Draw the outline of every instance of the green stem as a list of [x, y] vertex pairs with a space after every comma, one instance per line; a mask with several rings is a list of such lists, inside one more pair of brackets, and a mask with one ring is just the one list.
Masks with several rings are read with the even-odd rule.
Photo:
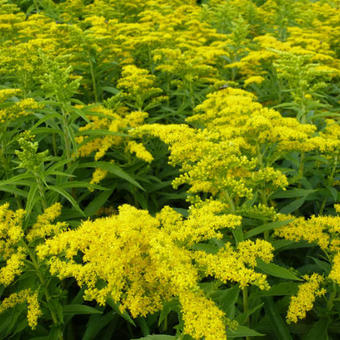
[[162, 328], [163, 332], [166, 332], [168, 329], [168, 321], [167, 317], [165, 317]]
[[[301, 180], [303, 178], [304, 170], [304, 165], [305, 153], [303, 152], [301, 152], [300, 158], [300, 162], [298, 172], [298, 178], [296, 179]], [[301, 183], [297, 186], [301, 187]]]
[[[9, 177], [10, 167], [6, 158], [2, 150], [6, 150], [5, 146], [4, 148], [4, 144], [3, 142], [0, 151], [0, 160], [2, 164], [4, 171], [6, 180], [7, 179], [9, 179]], [[21, 209], [23, 208], [22, 203], [17, 194], [15, 192], [14, 195], [18, 208]]]
[[66, 111], [62, 105], [61, 109], [63, 118], [63, 132], [65, 147], [65, 151], [67, 159], [68, 161], [71, 157], [71, 146], [69, 130], [69, 124]]
[[264, 166], [263, 161], [263, 157], [260, 146], [257, 144], [256, 148], [257, 150], [257, 156], [258, 162], [260, 169], [263, 169]]
[[[333, 184], [334, 177], [337, 166], [337, 156], [335, 156], [334, 164], [332, 168], [332, 170], [328, 178], [328, 182], [327, 180], [329, 186], [332, 186]], [[322, 202], [319, 212], [319, 216], [320, 215], [322, 214], [328, 199], [329, 198], [325, 197]]]
[[[268, 202], [268, 200], [266, 195], [262, 190], [261, 194], [262, 198], [262, 204], [265, 206], [267, 206]], [[267, 231], [264, 231], [264, 240], [269, 241], [269, 236], [270, 234], [269, 230], [265, 230]], [[263, 221], [263, 224], [265, 224], [269, 221], [265, 218]]]
[[[47, 285], [41, 272], [39, 264], [31, 250], [24, 240], [21, 241], [23, 245], [26, 249], [29, 256], [31, 260], [31, 262], [35, 270], [39, 280], [43, 288], [44, 294], [46, 298], [46, 301], [49, 302], [51, 301], [51, 298], [49, 294]], [[52, 320], [55, 325], [58, 325], [58, 320], [56, 315], [54, 311], [50, 306], [51, 305], [47, 304], [49, 310], [52, 318]]]
[[132, 339], [133, 336], [133, 332], [130, 324], [128, 323], [127, 322], [127, 327], [129, 335]]
[[267, 230], [265, 231], [264, 232], [264, 239], [265, 241], [269, 241], [269, 231]]
[[143, 336], [147, 336], [150, 335], [150, 329], [145, 319], [143, 318], [138, 318], [137, 321], [138, 324], [141, 330], [142, 330]]
[[330, 295], [329, 299], [327, 303], [327, 307], [328, 311], [331, 311], [333, 309], [335, 298], [336, 300], [337, 292], [337, 284], [333, 282], [333, 288]]
[[193, 90], [192, 81], [189, 81], [189, 91], [190, 97], [191, 107], [194, 108], [195, 106], [194, 92]]
[[225, 190], [225, 196], [227, 200], [228, 205], [229, 204], [232, 211], [233, 212], [235, 212], [235, 205], [227, 190]]
[[93, 91], [94, 96], [96, 104], [98, 101], [98, 97], [96, 81], [94, 70], [93, 64], [90, 58], [89, 57], [90, 70], [92, 83]]
[[39, 193], [41, 198], [41, 202], [44, 210], [47, 209], [48, 205], [46, 200], [44, 187], [39, 176], [36, 174], [34, 174], [35, 178], [38, 188]]
[[320, 208], [319, 212], [319, 216], [322, 215], [324, 209], [327, 201], [327, 197], [325, 197], [322, 202]]
[[[248, 294], [248, 287], [244, 287], [242, 290], [243, 296], [243, 311], [246, 317], [245, 319], [245, 323], [248, 327], [249, 325], [249, 317], [248, 313], [249, 309]], [[250, 337], [248, 336], [247, 335], [246, 340], [250, 340]]]
[[56, 139], [56, 135], [54, 132], [52, 135], [52, 144], [53, 152], [54, 156], [57, 156], [57, 146]]

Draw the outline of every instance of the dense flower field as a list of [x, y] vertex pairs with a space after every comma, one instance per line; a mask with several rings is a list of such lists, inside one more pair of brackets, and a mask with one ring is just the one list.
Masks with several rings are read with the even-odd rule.
[[0, 339], [43, 340], [109, 339], [180, 340], [269, 339], [336, 340], [340, 333], [340, 123], [340, 2], [336, 0], [59, 0], [0, 0]]

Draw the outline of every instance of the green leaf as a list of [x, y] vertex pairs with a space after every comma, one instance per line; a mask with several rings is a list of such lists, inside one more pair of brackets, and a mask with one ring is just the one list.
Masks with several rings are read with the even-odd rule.
[[158, 326], [160, 326], [167, 318], [169, 314], [173, 311], [177, 312], [179, 308], [179, 304], [178, 300], [174, 299], [164, 303], [162, 310], [161, 310], [158, 322]]
[[48, 338], [50, 340], [60, 340], [63, 336], [62, 331], [56, 326], [52, 328], [49, 333]]
[[34, 135], [38, 135], [42, 133], [49, 134], [59, 134], [61, 136], [63, 135], [60, 129], [55, 128], [41, 127], [39, 128], [35, 128], [30, 130]]
[[[28, 179], [32, 179], [32, 175], [26, 172], [26, 173], [11, 177], [11, 178], [6, 180], [0, 181], [0, 185], [16, 184], [21, 183], [22, 180]], [[34, 181], [30, 182], [29, 183], [34, 183], [32, 182]], [[29, 185], [31, 184], [27, 184]]]
[[280, 191], [275, 193], [270, 197], [271, 199], [282, 198], [288, 198], [305, 197], [312, 193], [317, 191], [318, 190], [308, 189], [291, 189], [293, 190]]
[[189, 212], [188, 209], [181, 208], [177, 208], [175, 207], [172, 209], [179, 213], [185, 217], [188, 217], [189, 216]]
[[87, 323], [85, 332], [82, 338], [82, 340], [91, 340], [95, 339], [99, 332], [100, 332], [110, 323], [115, 319], [117, 318], [118, 314], [114, 312], [109, 312], [102, 316], [103, 315], [92, 315], [89, 319], [88, 323]]
[[142, 332], [143, 335], [145, 336], [149, 336], [150, 334], [150, 329], [144, 317], [140, 317], [136, 319], [136, 322]]
[[277, 284], [272, 286], [269, 290], [265, 291], [261, 291], [261, 295], [264, 296], [291, 296], [296, 294], [298, 290], [298, 284], [294, 282], [281, 282]]
[[264, 272], [265, 273], [275, 277], [281, 278], [289, 280], [301, 281], [303, 281], [299, 278], [290, 270], [280, 266], [273, 263], [266, 263], [260, 259], [257, 259], [257, 268]]
[[172, 193], [160, 192], [159, 194], [165, 198], [167, 200], [178, 200], [176, 199], [182, 200], [186, 199], [187, 195], [188, 194], [184, 192], [182, 193]]
[[125, 180], [142, 190], [145, 191], [143, 187], [134, 179], [126, 172], [123, 169], [116, 165], [111, 163], [105, 162], [92, 162], [88, 163], [82, 163], [80, 167], [100, 168], [109, 172], [112, 174], [116, 175], [116, 176]]
[[203, 251], [207, 253], [208, 254], [215, 254], [218, 252], [219, 248], [216, 244], [208, 243], [197, 243], [192, 246], [192, 249], [196, 251]]
[[106, 188], [99, 185], [91, 184], [87, 183], [89, 182], [75, 181], [70, 181], [72, 182], [63, 183], [59, 184], [60, 187], [65, 188], [88, 188], [90, 187], [94, 189], [103, 190], [110, 190]]
[[47, 300], [47, 305], [49, 309], [54, 311], [58, 320], [63, 320], [64, 316], [63, 310], [63, 306], [60, 301], [56, 298], [53, 298], [48, 301]]
[[93, 199], [89, 204], [84, 211], [85, 215], [89, 217], [95, 215], [98, 210], [102, 207], [109, 198], [113, 192], [115, 190], [111, 189], [113, 190], [104, 191], [102, 192]]
[[237, 302], [239, 296], [240, 290], [238, 286], [237, 285], [229, 289], [222, 290], [218, 290], [211, 295], [212, 299], [217, 303], [218, 307], [226, 313], [227, 317], [232, 318], [234, 317], [235, 311], [235, 305]]
[[235, 330], [227, 329], [227, 338], [236, 338], [240, 337], [257, 336], [264, 336], [264, 334], [262, 334], [256, 331], [245, 326], [240, 326]]
[[121, 91], [116, 88], [107, 86], [103, 86], [105, 87], [102, 87], [102, 91], [103, 90], [110, 93], [115, 95], [119, 93], [121, 93], [119, 92]]
[[85, 216], [84, 212], [81, 209], [73, 197], [66, 191], [60, 187], [52, 186], [48, 186], [48, 190], [49, 189], [58, 193], [69, 201], [76, 210], [83, 216]]
[[338, 191], [334, 188], [330, 186], [329, 185], [326, 189], [328, 190], [334, 201], [335, 202], [337, 201], [338, 195]]
[[289, 220], [273, 222], [271, 223], [264, 224], [251, 230], [244, 234], [245, 238], [249, 238], [251, 237], [273, 229], [281, 227], [288, 224], [293, 221], [293, 219], [289, 219]]
[[[107, 130], [84, 130], [82, 131], [78, 131], [76, 134], [76, 136], [84, 136], [82, 135], [89, 136], [105, 136], [109, 135], [116, 136], [120, 136], [124, 137], [128, 136], [127, 134], [120, 132], [115, 132]], [[85, 142], [86, 144], [86, 141]]]
[[42, 110], [43, 113], [44, 111], [44, 114], [38, 116], [42, 117], [31, 129], [31, 131], [35, 130], [38, 126], [45, 122], [49, 120], [55, 119], [60, 119], [60, 114], [55, 112], [55, 111], [46, 110]]
[[328, 339], [328, 334], [327, 330], [329, 326], [330, 322], [330, 318], [322, 318], [316, 322], [308, 332], [308, 333], [303, 336], [302, 340], [324, 340]]
[[76, 177], [76, 176], [60, 171], [54, 171], [49, 169], [46, 173], [46, 177], [47, 175], [52, 176], [58, 176], [71, 178], [72, 176], [72, 178]]
[[40, 198], [37, 194], [36, 196], [37, 190], [38, 192], [38, 187], [36, 184], [32, 184], [29, 191], [26, 204], [26, 210], [25, 208], [26, 213], [26, 217], [28, 217], [30, 214], [35, 204]]
[[328, 112], [323, 112], [325, 113], [321, 113], [319, 114], [313, 115], [313, 119], [324, 117], [340, 117], [340, 113]]
[[331, 264], [325, 261], [323, 261], [311, 256], [307, 256], [310, 258], [316, 263], [319, 268], [323, 270], [326, 275], [328, 276], [328, 275], [331, 270]]
[[27, 197], [27, 192], [23, 190], [19, 189], [18, 190], [15, 186], [9, 185], [0, 185], [0, 191], [7, 192], [20, 196], [25, 197]]
[[275, 306], [274, 302], [272, 297], [263, 297], [264, 305], [265, 310], [267, 315], [268, 315], [273, 325], [273, 327], [272, 328], [276, 336], [276, 339], [281, 340], [291, 340], [293, 339], [290, 334], [290, 332], [286, 324], [281, 317], [280, 314]]
[[236, 245], [244, 240], [244, 234], [243, 236], [242, 226], [238, 226], [232, 231], [236, 244]]
[[6, 336], [10, 333], [11, 329], [13, 326], [13, 320], [14, 322], [14, 326], [21, 314], [21, 310], [18, 314], [17, 310], [13, 309], [14, 310], [7, 310], [0, 314], [0, 340], [8, 338]]
[[19, 333], [23, 331], [24, 329], [28, 327], [28, 323], [26, 318], [16, 323], [15, 328], [12, 333], [11, 336], [13, 337], [14, 335]]
[[[90, 122], [85, 113], [82, 109], [78, 109], [74, 106], [71, 106], [70, 109], [71, 112], [74, 113], [74, 117], [72, 121], [73, 121], [79, 117], [80, 117], [85, 121], [88, 123]], [[77, 104], [83, 105], [84, 104], [80, 101], [79, 101], [74, 98], [73, 97], [72, 102], [73, 102]]]
[[306, 200], [306, 196], [303, 197], [298, 199], [297, 199], [293, 201], [287, 205], [283, 207], [280, 211], [280, 213], [285, 214], [290, 214], [294, 212], [302, 206]]
[[144, 194], [145, 193], [143, 193], [139, 191], [136, 191], [132, 193], [134, 200], [141, 208], [145, 210], [149, 210], [148, 207], [148, 201]]
[[76, 304], [72, 304], [68, 305], [64, 305], [63, 308], [63, 314], [66, 315], [73, 315], [92, 314], [102, 314], [102, 312], [97, 309], [86, 305]]
[[308, 248], [315, 247], [315, 244], [311, 244], [306, 241], [294, 241], [282, 239], [283, 240], [274, 240], [271, 242], [276, 251], [281, 251], [291, 249]]
[[148, 335], [148, 336], [140, 338], [135, 338], [131, 340], [174, 340], [178, 338], [176, 336], [164, 335]]
[[261, 303], [257, 305], [250, 309], [247, 313], [243, 313], [244, 316], [247, 317], [248, 317], [257, 311], [261, 309], [262, 309], [262, 308], [264, 304], [265, 303]]
[[136, 326], [136, 325], [132, 318], [130, 316], [126, 311], [122, 312], [119, 309], [118, 304], [113, 301], [114, 300], [110, 298], [107, 300], [107, 304], [117, 313], [124, 319], [134, 326], [135, 328]]

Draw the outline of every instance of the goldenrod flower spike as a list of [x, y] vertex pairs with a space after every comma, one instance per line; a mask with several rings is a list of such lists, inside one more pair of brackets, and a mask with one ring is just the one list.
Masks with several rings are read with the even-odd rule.
[[307, 312], [311, 310], [317, 297], [324, 295], [326, 291], [322, 287], [320, 290], [320, 286], [325, 279], [320, 275], [315, 273], [310, 276], [307, 275], [303, 278], [307, 281], [299, 286], [298, 295], [291, 297], [291, 301], [288, 309], [287, 316], [287, 321], [296, 323], [300, 319], [302, 319], [306, 317]]
[[[95, 300], [103, 306], [109, 297], [120, 305], [120, 311], [128, 310], [133, 317], [143, 316], [162, 309], [164, 302], [178, 297], [181, 304], [184, 323], [184, 332], [198, 340], [203, 336], [207, 339], [225, 339], [224, 314], [203, 293], [199, 287], [200, 280], [204, 277], [213, 276], [225, 283], [231, 281], [239, 283], [242, 288], [252, 284], [264, 289], [269, 288], [265, 274], [255, 273], [254, 266], [257, 256], [267, 262], [272, 259], [273, 247], [266, 241], [251, 241], [241, 242], [235, 251], [229, 243], [216, 254], [208, 254], [202, 251], [192, 250], [195, 244], [213, 238], [221, 238], [220, 230], [238, 226], [241, 222], [240, 217], [230, 214], [223, 214], [226, 205], [218, 201], [200, 202], [190, 208], [187, 219], [169, 207], [165, 207], [154, 218], [147, 212], [128, 205], [119, 206], [119, 214], [84, 222], [76, 229], [62, 232], [37, 247], [37, 253], [40, 259], [49, 258], [50, 272], [60, 278], [74, 277], [79, 286], [85, 286], [84, 299]], [[82, 253], [83, 263], [79, 263], [75, 258]], [[99, 289], [98, 282], [103, 283]]]

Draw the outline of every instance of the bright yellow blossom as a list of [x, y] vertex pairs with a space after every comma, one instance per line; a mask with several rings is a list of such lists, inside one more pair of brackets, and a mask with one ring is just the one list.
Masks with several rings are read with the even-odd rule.
[[[240, 222], [240, 217], [220, 214], [225, 209], [225, 205], [219, 202], [211, 201], [191, 208], [187, 220], [167, 206], [154, 218], [146, 212], [127, 205], [120, 206], [118, 215], [83, 222], [79, 228], [61, 233], [37, 247], [38, 258], [50, 258], [50, 272], [60, 278], [74, 277], [80, 286], [86, 286], [84, 298], [90, 300], [94, 299], [102, 306], [109, 297], [120, 304], [120, 311], [128, 309], [133, 317], [142, 316], [160, 310], [165, 302], [175, 297], [179, 298], [182, 308], [185, 331], [197, 340], [202, 336], [212, 339], [217, 336], [225, 337], [223, 322], [223, 313], [209, 300], [202, 293], [198, 285], [199, 279], [204, 276], [213, 275], [224, 282], [229, 281], [239, 282], [242, 287], [252, 284], [257, 285], [262, 289], [268, 288], [265, 275], [255, 272], [251, 265], [257, 256], [265, 261], [270, 261], [272, 257], [272, 248], [266, 241], [254, 243], [250, 241], [245, 243], [235, 252], [229, 244], [216, 255], [190, 249], [195, 244], [215, 236], [218, 229], [236, 227]], [[83, 256], [83, 264], [77, 263], [76, 257], [80, 252]], [[195, 295], [195, 303], [188, 300]], [[100, 280], [103, 284], [100, 289], [97, 284]], [[200, 312], [203, 307], [205, 313]]]
[[3, 300], [0, 305], [0, 313], [19, 304], [26, 302], [27, 304], [27, 315], [28, 325], [33, 329], [35, 329], [37, 325], [38, 319], [42, 314], [39, 304], [38, 299], [38, 292], [30, 289], [25, 289], [11, 295]]
[[54, 224], [52, 223], [61, 213], [62, 207], [60, 203], [56, 203], [44, 210], [44, 213], [38, 216], [36, 222], [28, 232], [26, 237], [28, 241], [31, 241], [38, 238], [44, 238], [49, 236], [54, 235], [66, 228], [66, 222], [58, 222]]
[[306, 313], [312, 309], [315, 301], [317, 297], [324, 294], [326, 292], [322, 289], [320, 289], [320, 285], [321, 285], [324, 279], [321, 275], [315, 273], [310, 276], [306, 275], [304, 278], [307, 282], [300, 285], [297, 295], [292, 297], [287, 314], [287, 321], [296, 323], [300, 319], [306, 318]]

